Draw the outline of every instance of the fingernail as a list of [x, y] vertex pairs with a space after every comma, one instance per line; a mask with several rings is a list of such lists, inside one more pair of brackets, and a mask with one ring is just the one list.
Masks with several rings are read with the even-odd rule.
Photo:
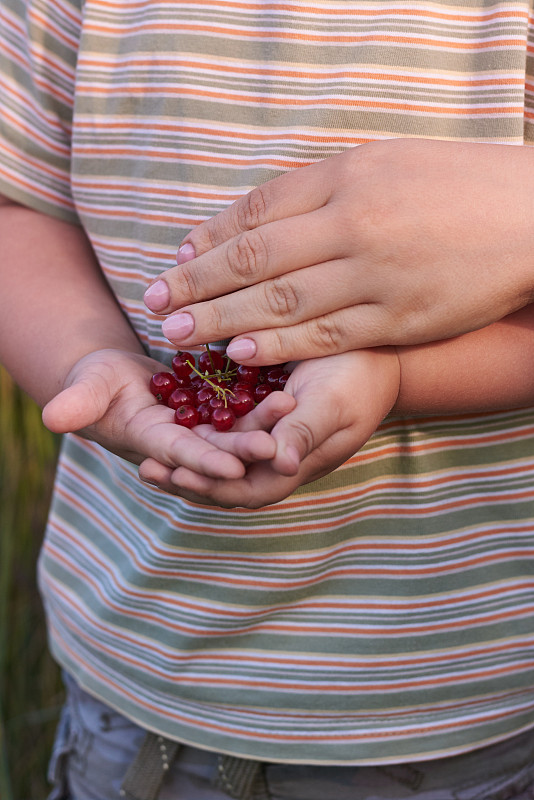
[[179, 313], [166, 318], [162, 325], [162, 330], [165, 337], [172, 341], [179, 341], [188, 336], [194, 331], [194, 320], [191, 314], [187, 313]]
[[226, 354], [229, 355], [232, 360], [237, 361], [245, 361], [256, 356], [256, 342], [252, 339], [236, 339], [236, 342], [231, 342], [226, 349]]
[[292, 462], [293, 467], [297, 472], [300, 465], [300, 455], [296, 447], [289, 445], [286, 449], [286, 456], [290, 462]]
[[190, 243], [185, 243], [179, 248], [176, 259], [177, 265], [179, 265], [195, 258], [195, 250], [194, 246]]
[[229, 357], [236, 361], [248, 360], [256, 355], [256, 343], [250, 339], [239, 339], [229, 344], [226, 349], [226, 352]]
[[161, 311], [169, 305], [170, 299], [170, 292], [167, 283], [163, 280], [158, 280], [146, 290], [144, 296], [144, 302], [151, 311], [156, 312]]

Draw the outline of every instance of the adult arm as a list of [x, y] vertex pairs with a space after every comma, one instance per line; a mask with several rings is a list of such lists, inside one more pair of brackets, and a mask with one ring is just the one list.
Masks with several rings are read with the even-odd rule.
[[179, 265], [163, 273], [147, 292], [146, 303], [154, 311], [169, 315], [163, 326], [164, 334], [178, 346], [236, 336], [230, 348], [233, 358], [247, 364], [270, 363], [321, 356], [367, 346], [416, 344], [447, 338], [488, 325], [531, 302], [534, 285], [534, 148], [427, 140], [398, 139], [369, 143], [312, 165], [285, 174], [261, 186], [191, 232], [179, 252]]

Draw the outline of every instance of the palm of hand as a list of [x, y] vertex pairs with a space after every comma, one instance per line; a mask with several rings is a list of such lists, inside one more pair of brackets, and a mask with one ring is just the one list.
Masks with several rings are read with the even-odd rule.
[[[138, 465], [150, 459], [168, 469], [184, 466], [215, 477], [236, 478], [244, 473], [242, 458], [269, 458], [274, 454], [275, 444], [263, 428], [242, 433], [215, 435], [214, 431], [190, 430], [174, 424], [172, 410], [158, 403], [148, 389], [151, 375], [165, 366], [147, 356], [114, 350], [102, 350], [88, 355], [81, 359], [70, 372], [64, 389], [43, 409], [43, 420], [50, 429], [59, 433], [74, 432], [99, 444], [109, 451]], [[274, 415], [272, 425], [287, 404], [286, 400], [271, 405]]]

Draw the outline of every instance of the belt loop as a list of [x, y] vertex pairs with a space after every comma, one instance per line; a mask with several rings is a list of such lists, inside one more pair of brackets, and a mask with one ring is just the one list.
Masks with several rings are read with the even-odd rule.
[[120, 790], [120, 796], [126, 800], [157, 800], [163, 779], [177, 755], [180, 748], [180, 744], [148, 731], [135, 758], [128, 769]]
[[218, 755], [218, 776], [216, 785], [235, 800], [270, 800], [265, 779], [263, 764], [257, 761], [239, 758], [227, 755]]

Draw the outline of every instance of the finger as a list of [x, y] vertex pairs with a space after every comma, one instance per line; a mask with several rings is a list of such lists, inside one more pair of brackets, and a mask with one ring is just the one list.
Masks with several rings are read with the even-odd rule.
[[273, 392], [250, 412], [238, 420], [235, 429], [225, 432], [218, 432], [210, 425], [200, 426], [195, 429], [200, 435], [219, 449], [231, 453], [245, 463], [272, 459], [276, 451], [276, 444], [273, 438], [268, 433], [277, 422], [294, 408], [296, 401], [292, 396], [284, 392]]
[[[231, 479], [242, 477], [245, 471], [241, 460], [231, 453], [221, 449], [200, 434], [200, 428], [209, 426], [199, 426], [193, 430], [177, 425], [168, 419], [167, 414], [165, 419], [154, 423], [154, 409], [146, 409], [138, 414], [134, 422], [126, 426], [125, 437], [128, 447], [143, 456], [151, 458], [165, 466], [173, 468], [183, 465], [197, 472], [218, 478]], [[172, 410], [159, 406], [156, 410], [161, 415]]]
[[237, 425], [240, 431], [261, 430], [265, 430], [270, 432], [274, 425], [286, 414], [294, 409], [296, 402], [295, 398], [287, 392], [283, 391], [274, 391], [251, 410], [248, 414], [238, 420]]
[[[193, 482], [197, 490], [193, 491], [186, 489], [182, 490], [178, 483], [173, 483], [172, 478], [173, 470], [161, 464], [154, 459], [148, 458], [140, 464], [138, 473], [141, 481], [169, 494], [182, 497], [192, 502], [203, 505], [215, 505], [215, 501], [210, 498], [210, 488], [214, 482], [214, 479], [205, 477], [192, 472]], [[189, 472], [184, 468], [180, 468], [180, 473], [184, 471]], [[173, 471], [178, 474], [178, 469]]]
[[[265, 505], [266, 499], [265, 488], [267, 484], [264, 475], [256, 475], [254, 480], [247, 478], [229, 481], [212, 478], [195, 472], [183, 467], [173, 470], [166, 467], [153, 459], [146, 459], [139, 467], [139, 476], [142, 481], [170, 494], [176, 495], [195, 503], [203, 505], [216, 505], [227, 508], [244, 507], [260, 507]], [[273, 494], [272, 489], [268, 496], [273, 498], [272, 502], [276, 502], [283, 491]], [[289, 486], [287, 492], [292, 491]]]
[[338, 310], [291, 326], [244, 333], [231, 341], [226, 348], [228, 355], [237, 362], [249, 365], [280, 364], [293, 360], [298, 361], [366, 348], [392, 344], [399, 345], [410, 343], [409, 324], [401, 331], [392, 313], [383, 305], [376, 303], [361, 303], [361, 304]]
[[172, 479], [178, 493], [187, 500], [202, 504], [214, 504], [226, 508], [259, 508], [279, 502], [289, 496], [299, 484], [296, 477], [286, 477], [275, 473], [268, 464], [254, 464], [248, 469], [245, 478], [232, 481], [221, 481], [201, 476], [181, 467], [173, 472]]
[[200, 436], [204, 437], [206, 441], [214, 445], [218, 450], [231, 454], [243, 462], [248, 462], [268, 460], [274, 457], [277, 448], [273, 439], [267, 431], [257, 430], [246, 432], [230, 431], [219, 433], [210, 425], [205, 425], [202, 432], [198, 429]]
[[268, 460], [275, 456], [276, 444], [268, 432], [280, 418], [294, 407], [295, 401], [292, 397], [282, 392], [274, 392], [251, 412], [239, 421], [235, 431], [218, 432], [210, 425], [200, 425], [192, 430], [177, 425], [172, 421], [172, 411], [162, 406], [155, 406], [140, 412], [135, 421], [126, 427], [125, 434], [129, 447], [167, 467], [175, 468], [181, 465], [199, 474], [226, 480], [240, 478], [245, 474], [244, 463]]
[[[324, 403], [324, 380], [307, 380], [303, 388], [296, 391], [296, 405], [293, 411], [282, 417], [272, 430], [272, 435], [277, 444], [273, 465], [274, 470], [283, 475], [290, 476], [298, 474], [303, 462], [336, 434], [342, 433], [348, 426], [345, 413], [347, 397], [329, 396], [329, 413], [321, 413]], [[328, 391], [332, 394], [335, 389], [329, 387]]]
[[81, 430], [99, 421], [106, 412], [109, 407], [112, 397], [108, 382], [96, 373], [90, 379], [78, 381], [62, 391], [49, 401], [43, 409], [42, 414], [43, 424], [54, 433], [62, 434]]
[[140, 480], [164, 491], [173, 493], [175, 488], [171, 480], [173, 469], [162, 464], [151, 458], [147, 458], [140, 463], [138, 471]]
[[[375, 278], [365, 266], [359, 264], [359, 273], [357, 278], [353, 259], [339, 259], [321, 263], [296, 270], [281, 276], [208, 301], [185, 307], [165, 320], [162, 327], [164, 335], [178, 347], [191, 347], [199, 342], [222, 340], [248, 330], [272, 329], [296, 324], [321, 317], [346, 305], [364, 301], [372, 294]], [[182, 320], [186, 317], [194, 322], [190, 335], [183, 336]], [[357, 279], [365, 286], [365, 294], [358, 292]], [[245, 354], [235, 351], [232, 356], [240, 360]]]
[[223, 295], [306, 266], [343, 256], [343, 228], [334, 209], [329, 206], [323, 206], [308, 213], [271, 222], [250, 231], [243, 232], [222, 243], [209, 252], [160, 274], [157, 280], [145, 292], [144, 301], [150, 310], [159, 314], [166, 314], [192, 303]]
[[190, 260], [192, 254], [200, 255], [243, 232], [255, 229], [270, 222], [306, 213], [325, 204], [332, 193], [332, 162], [327, 169], [321, 160], [315, 164], [307, 166], [305, 175], [298, 169], [286, 173], [255, 188], [214, 217], [202, 223], [186, 236], [180, 248], [178, 260]]

